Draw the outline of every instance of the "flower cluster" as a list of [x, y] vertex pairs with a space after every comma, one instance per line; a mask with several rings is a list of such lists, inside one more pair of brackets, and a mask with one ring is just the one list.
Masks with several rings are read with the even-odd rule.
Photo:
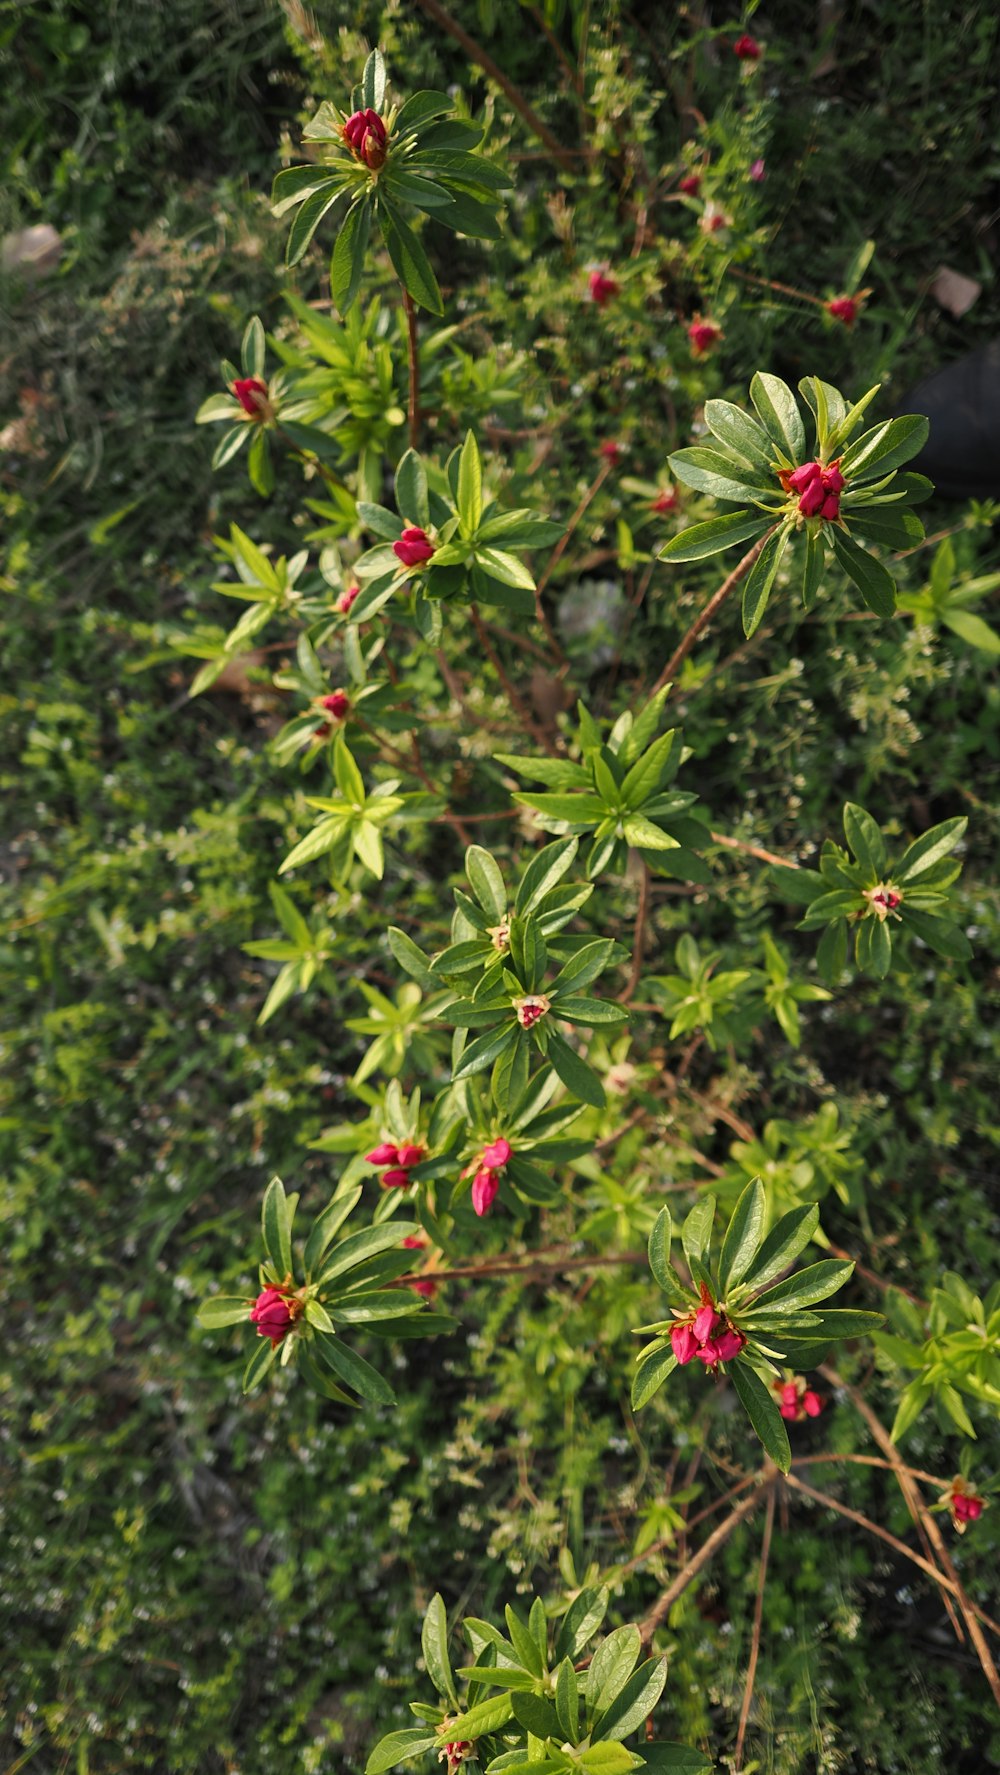
[[282, 1342], [294, 1324], [296, 1303], [288, 1299], [288, 1291], [283, 1287], [269, 1286], [260, 1293], [249, 1312], [249, 1318], [257, 1327], [258, 1335], [269, 1338], [274, 1349]]
[[356, 112], [344, 123], [342, 132], [344, 140], [359, 160], [371, 170], [377, 170], [383, 165], [386, 157], [387, 133], [384, 122], [375, 110], [370, 107]]
[[414, 1143], [395, 1144], [390, 1142], [383, 1142], [365, 1156], [366, 1162], [379, 1169], [385, 1167], [380, 1182], [382, 1188], [408, 1188], [411, 1184], [410, 1169], [424, 1159], [426, 1149], [421, 1145]]
[[838, 459], [827, 465], [815, 460], [805, 463], [792, 472], [782, 470], [779, 475], [784, 490], [798, 495], [798, 511], [807, 518], [818, 517], [827, 521], [837, 521], [840, 515], [840, 496], [846, 484], [840, 469]]
[[551, 1002], [546, 994], [524, 994], [512, 1001], [520, 1027], [530, 1030], [551, 1008]]
[[478, 1217], [484, 1217], [491, 1209], [500, 1185], [500, 1173], [513, 1155], [511, 1145], [505, 1138], [500, 1137], [484, 1148], [479, 1158], [461, 1174], [466, 1177], [471, 1170], [475, 1172], [472, 1188], [472, 1203]]
[[393, 553], [407, 567], [422, 565], [433, 557], [436, 550], [423, 528], [416, 526], [409, 526], [403, 530], [401, 537], [392, 544]]
[[438, 1761], [447, 1761], [447, 1775], [454, 1775], [462, 1763], [474, 1755], [475, 1751], [475, 1743], [468, 1741], [457, 1740], [444, 1744], [438, 1753]]
[[896, 913], [902, 902], [903, 896], [900, 890], [888, 884], [880, 883], [876, 887], [866, 890], [864, 897], [868, 900], [870, 908], [882, 923], [892, 913]]
[[323, 721], [315, 730], [315, 738], [326, 739], [332, 734], [335, 725], [343, 723], [351, 707], [351, 700], [343, 689], [338, 689], [316, 700], [316, 706], [324, 711], [329, 718]]
[[701, 1290], [701, 1305], [697, 1311], [678, 1322], [670, 1331], [670, 1340], [678, 1365], [685, 1365], [697, 1356], [710, 1372], [715, 1372], [719, 1363], [733, 1360], [746, 1345], [746, 1337], [727, 1319], [723, 1319], [717, 1311], [707, 1287], [703, 1284]]
[[789, 1421], [800, 1422], [807, 1418], [816, 1418], [823, 1410], [823, 1401], [820, 1395], [808, 1388], [803, 1377], [795, 1376], [787, 1381], [775, 1380], [772, 1385], [772, 1390], [778, 1398], [780, 1416]]

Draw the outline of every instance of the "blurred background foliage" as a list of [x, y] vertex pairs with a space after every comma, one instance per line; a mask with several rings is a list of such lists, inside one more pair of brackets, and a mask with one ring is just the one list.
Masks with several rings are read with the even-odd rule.
[[[6, 270], [0, 385], [4, 929], [2, 1464], [0, 1769], [353, 1772], [378, 1734], [403, 1722], [428, 1594], [480, 1615], [533, 1588], [551, 1594], [671, 1530], [670, 1492], [716, 1497], [749, 1447], [741, 1425], [711, 1437], [683, 1379], [634, 1423], [626, 1405], [633, 1326], [651, 1318], [654, 1292], [640, 1265], [447, 1291], [460, 1331], [395, 1355], [399, 1411], [344, 1414], [299, 1389], [239, 1399], [236, 1337], [199, 1334], [191, 1303], [212, 1285], [250, 1286], [256, 1202], [275, 1169], [321, 1204], [338, 1162], [309, 1143], [359, 1111], [345, 1086], [364, 1049], [343, 1024], [364, 1009], [355, 979], [395, 980], [382, 935], [397, 900], [415, 920], [461, 863], [450, 833], [396, 854], [381, 904], [359, 892], [342, 913], [336, 996], [296, 999], [262, 1032], [254, 1024], [270, 984], [240, 945], [274, 930], [268, 891], [288, 832], [287, 779], [265, 747], [283, 718], [266, 673], [252, 668], [194, 704], [170, 643], [177, 631], [220, 621], [210, 536], [233, 521], [280, 543], [302, 517], [288, 477], [265, 507], [235, 472], [214, 477], [193, 417], [251, 313], [288, 329], [285, 291], [323, 298], [323, 245], [289, 275], [267, 193], [319, 97], [340, 98], [377, 40], [398, 89], [459, 86], [517, 172], [503, 245], [460, 242], [441, 267], [470, 354], [430, 431], [505, 388], [483, 430], [533, 487], [532, 503], [567, 517], [593, 476], [602, 440], [626, 445], [556, 578], [575, 672], [597, 709], [622, 707], [706, 597], [713, 574], [656, 568], [642, 613], [624, 630], [644, 551], [663, 535], [627, 478], [656, 490], [705, 397], [742, 399], [753, 367], [820, 375], [856, 392], [882, 380], [891, 407], [916, 378], [987, 339], [996, 326], [996, 15], [978, 6], [772, 4], [759, 9], [458, 0], [451, 7], [574, 158], [558, 165], [454, 40], [412, 3], [50, 0], [0, 14], [6, 145], [0, 232], [49, 223], [63, 241], [59, 267], [42, 279]], [[554, 1243], [583, 1229], [584, 1251], [641, 1248], [657, 1192], [743, 1175], [747, 1135], [821, 1179], [827, 1235], [923, 1299], [948, 1265], [984, 1292], [996, 1248], [997, 672], [989, 652], [909, 616], [879, 627], [832, 585], [807, 621], [783, 598], [749, 646], [732, 612], [685, 667], [679, 698], [693, 781], [720, 831], [808, 862], [850, 795], [900, 834], [970, 813], [962, 905], [977, 957], [967, 970], [911, 949], [879, 989], [859, 979], [804, 1015], [801, 1048], [779, 1041], [773, 1022], [725, 1065], [702, 1043], [665, 1110], [662, 1077], [680, 1058], [661, 1043], [638, 1053], [660, 1119], [579, 1166], [570, 1199], [525, 1229], [484, 1222], [486, 1249]], [[978, 1664], [952, 1637], [937, 1593], [890, 1550], [800, 1502], [775, 1537], [750, 1746], [773, 1775], [978, 1775], [1000, 1748]], [[669, 1616], [659, 1733], [727, 1751], [742, 1696], [760, 1535], [752, 1519]], [[765, 928], [809, 971], [813, 950], [755, 859], [725, 850], [713, 892], [660, 884], [645, 965], [666, 974], [685, 931], [735, 965], [759, 966]], [[927, 530], [951, 530], [956, 586], [996, 567], [995, 507], [931, 505]], [[453, 625], [448, 648], [483, 710], [455, 780], [511, 726], [499, 687]], [[912, 1526], [888, 1474], [842, 1468], [838, 1495], [905, 1539]], [[969, 1591], [990, 1608], [1000, 1512], [991, 1509], [956, 1552]], [[948, 1477], [959, 1459], [955, 1434], [925, 1416], [905, 1444], [909, 1460]], [[842, 1398], [798, 1435], [810, 1449], [865, 1447], [863, 1428]], [[867, 306], [850, 332], [807, 300], [840, 294], [871, 240]], [[963, 319], [937, 306], [927, 285], [944, 262], [983, 286]], [[622, 1620], [652, 1603], [669, 1567], [656, 1554], [617, 1599]], [[857, 1370], [882, 1418], [892, 1418], [898, 1378], [858, 1355]], [[636, 887], [601, 888], [604, 927], [629, 937]], [[719, 320], [724, 344], [699, 364], [684, 339], [696, 309]], [[610, 267], [621, 297], [601, 311], [586, 298], [589, 267]], [[915, 598], [930, 581], [931, 550], [900, 563], [901, 587]], [[728, 44], [748, 24], [766, 51], [748, 75]], [[709, 199], [731, 219], [717, 235], [697, 226]], [[702, 170], [698, 200], [677, 198], [678, 178]], [[975, 1457], [984, 1480], [997, 1453], [986, 1436]], [[425, 669], [397, 631], [400, 666]], [[850, 1131], [850, 1187], [837, 1139]], [[610, 1057], [631, 1076], [626, 1037]]]

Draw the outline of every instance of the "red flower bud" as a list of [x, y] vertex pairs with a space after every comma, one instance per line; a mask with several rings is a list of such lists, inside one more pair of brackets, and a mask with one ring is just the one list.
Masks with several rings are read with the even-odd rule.
[[485, 1148], [482, 1155], [482, 1165], [491, 1170], [501, 1169], [507, 1164], [512, 1154], [512, 1149], [508, 1141], [501, 1137]]
[[698, 1358], [705, 1364], [706, 1368], [715, 1368], [721, 1358], [719, 1347], [715, 1340], [709, 1339], [697, 1351]]
[[594, 270], [589, 275], [589, 286], [591, 297], [598, 306], [602, 307], [619, 293], [620, 286], [613, 277], [599, 270]]
[[422, 528], [411, 526], [404, 530], [399, 540], [392, 545], [394, 554], [405, 566], [411, 567], [422, 564], [430, 559], [435, 552], [435, 545], [431, 542]]
[[406, 1168], [397, 1167], [386, 1170], [381, 1177], [380, 1182], [382, 1188], [404, 1188], [409, 1187], [411, 1180], [409, 1172]]
[[859, 312], [861, 305], [859, 300], [847, 295], [828, 300], [824, 305], [827, 313], [833, 318], [843, 323], [848, 329], [852, 328]]
[[360, 593], [360, 586], [354, 585], [343, 592], [336, 600], [336, 609], [343, 614], [348, 614]]
[[268, 402], [268, 392], [266, 383], [254, 377], [236, 379], [231, 386], [232, 392], [245, 412], [254, 420], [260, 421], [264, 419]]
[[387, 132], [382, 118], [371, 107], [353, 114], [343, 126], [343, 136], [345, 141], [359, 159], [373, 171], [382, 166], [386, 157]]
[[699, 191], [702, 180], [699, 172], [691, 172], [679, 180], [678, 190], [685, 194], [694, 195]]
[[694, 357], [701, 357], [707, 354], [724, 336], [718, 325], [710, 320], [696, 319], [687, 327], [687, 333]]
[[762, 158], [758, 158], [751, 163], [748, 175], [751, 181], [758, 183], [763, 181], [766, 176], [765, 162]]
[[283, 1290], [270, 1285], [261, 1292], [250, 1311], [249, 1318], [257, 1327], [258, 1335], [268, 1337], [275, 1348], [280, 1343], [291, 1329], [294, 1319]]
[[803, 465], [787, 476], [787, 485], [790, 490], [801, 493], [816, 481], [821, 481], [822, 471], [820, 463], [814, 460]]
[[418, 1164], [425, 1154], [425, 1148], [418, 1144], [409, 1143], [399, 1146], [397, 1163], [405, 1168]]
[[471, 1193], [474, 1210], [479, 1217], [485, 1216], [491, 1208], [500, 1186], [500, 1180], [495, 1171], [484, 1166], [477, 1171], [474, 1179]]
[[953, 1496], [952, 1507], [955, 1518], [960, 1522], [964, 1523], [977, 1520], [981, 1516], [985, 1501], [974, 1494], [958, 1493]]
[[342, 721], [348, 713], [351, 707], [350, 699], [343, 690], [338, 690], [320, 699], [320, 706], [327, 710], [335, 720]]
[[837, 460], [827, 467], [814, 460], [803, 465], [791, 473], [784, 472], [781, 477], [785, 490], [800, 494], [798, 510], [806, 517], [819, 517], [827, 522], [839, 519], [839, 496], [846, 484]]
[[619, 463], [623, 454], [622, 446], [616, 440], [606, 440], [599, 446], [599, 454], [614, 467]]
[[846, 482], [839, 468], [839, 459], [834, 463], [828, 466], [823, 472], [823, 482], [827, 491], [839, 494], [844, 489]]
[[662, 490], [651, 504], [650, 509], [657, 513], [665, 514], [675, 510], [679, 503], [679, 497], [675, 489], [671, 488]]
[[740, 1354], [746, 1343], [746, 1338], [742, 1333], [728, 1326], [714, 1341], [719, 1360], [724, 1361], [730, 1361]]
[[694, 1336], [700, 1344], [704, 1344], [711, 1336], [718, 1322], [718, 1317], [714, 1307], [710, 1302], [702, 1305], [695, 1315], [693, 1322], [693, 1328]]
[[748, 34], [742, 34], [733, 45], [733, 52], [739, 59], [744, 60], [756, 61], [761, 56], [761, 46], [757, 40]]
[[690, 1325], [682, 1324], [674, 1326], [670, 1334], [670, 1339], [674, 1354], [679, 1365], [687, 1365], [699, 1352], [698, 1341]]
[[399, 1149], [394, 1143], [383, 1142], [365, 1156], [366, 1162], [380, 1168], [387, 1165], [396, 1165], [399, 1161]]
[[823, 1401], [820, 1395], [809, 1388], [803, 1392], [801, 1403], [803, 1411], [807, 1417], [814, 1418], [821, 1414], [823, 1407]]

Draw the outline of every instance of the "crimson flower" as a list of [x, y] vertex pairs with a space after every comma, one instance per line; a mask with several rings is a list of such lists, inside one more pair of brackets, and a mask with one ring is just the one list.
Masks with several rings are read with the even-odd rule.
[[336, 721], [343, 721], [351, 707], [350, 699], [343, 690], [339, 689], [319, 699], [320, 706], [329, 712]]
[[695, 195], [699, 191], [702, 180], [701, 175], [697, 172], [690, 172], [678, 181], [678, 190], [687, 195]]
[[601, 270], [594, 270], [589, 275], [589, 288], [592, 299], [600, 307], [605, 306], [608, 301], [618, 295], [620, 286], [617, 280]]
[[783, 471], [780, 478], [786, 490], [799, 494], [798, 510], [806, 517], [819, 517], [827, 521], [838, 520], [840, 512], [840, 495], [846, 484], [837, 460], [826, 466], [814, 460], [802, 465], [793, 472]]
[[255, 377], [237, 378], [231, 385], [232, 392], [249, 417], [257, 421], [264, 421], [268, 403], [268, 392], [266, 383]]
[[386, 157], [387, 132], [382, 118], [371, 107], [354, 113], [344, 124], [342, 133], [345, 141], [360, 161], [372, 170], [376, 170], [382, 166]]
[[275, 1349], [291, 1329], [294, 1322], [294, 1316], [283, 1289], [270, 1285], [261, 1292], [250, 1311], [249, 1318], [257, 1327], [258, 1335], [268, 1337]]
[[724, 336], [721, 328], [711, 320], [696, 317], [687, 327], [687, 334], [692, 350], [692, 354], [697, 358], [705, 356]]
[[651, 504], [650, 510], [664, 515], [676, 509], [679, 503], [679, 496], [674, 488], [668, 488], [662, 490]]
[[858, 299], [845, 295], [827, 301], [824, 305], [826, 312], [833, 318], [840, 321], [848, 329], [852, 328], [859, 312], [861, 304]]
[[354, 585], [345, 590], [336, 600], [336, 609], [343, 614], [348, 614], [360, 593], [360, 585]]
[[484, 1165], [476, 1172], [472, 1187], [472, 1203], [477, 1216], [482, 1217], [489, 1213], [500, 1187], [500, 1179], [496, 1171]]
[[399, 540], [392, 544], [393, 551], [399, 560], [407, 567], [420, 565], [431, 559], [435, 551], [435, 546], [421, 527], [411, 526], [404, 530]]
[[762, 52], [760, 43], [749, 34], [744, 33], [733, 44], [733, 52], [740, 60], [756, 61], [760, 56]]

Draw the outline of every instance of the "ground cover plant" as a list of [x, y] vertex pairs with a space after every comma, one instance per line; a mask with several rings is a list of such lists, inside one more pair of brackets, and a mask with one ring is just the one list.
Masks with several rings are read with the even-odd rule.
[[[996, 954], [994, 506], [942, 506], [917, 465], [927, 423], [900, 402], [905, 382], [959, 342], [919, 295], [932, 248], [993, 279], [985, 214], [991, 22], [926, 23], [919, 58], [898, 21], [833, 24], [805, 49], [784, 10], [714, 18], [422, 5], [287, 11], [164, 87], [159, 125], [131, 111], [129, 81], [155, 42], [27, 12], [5, 47], [71, 69], [73, 104], [118, 71], [117, 143], [82, 132], [45, 185], [44, 128], [25, 85], [12, 176], [19, 225], [45, 208], [66, 236], [60, 282], [13, 281], [5, 471], [10, 847], [5, 1221], [14, 1316], [3, 1376], [10, 1504], [2, 1572], [19, 1658], [2, 1676], [7, 1767], [419, 1770], [979, 1770], [998, 1755], [994, 1503], [1000, 1370], [990, 958]], [[130, 134], [161, 181], [157, 211], [103, 209], [104, 171]], [[915, 182], [905, 229], [890, 194], [939, 135], [934, 188]], [[179, 103], [194, 132], [188, 160], [159, 159]], [[869, 87], [874, 41], [898, 82]]]

